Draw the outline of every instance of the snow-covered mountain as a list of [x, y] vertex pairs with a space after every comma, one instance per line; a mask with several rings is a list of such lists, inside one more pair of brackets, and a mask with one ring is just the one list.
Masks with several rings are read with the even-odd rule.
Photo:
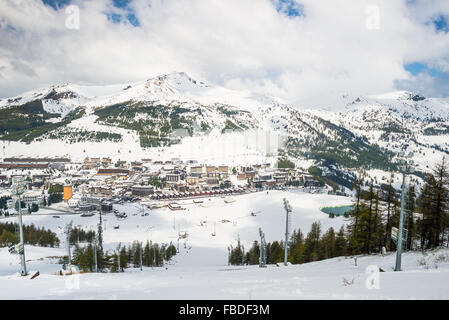
[[434, 166], [435, 162], [441, 161], [442, 157], [449, 153], [449, 99], [433, 98], [428, 98], [406, 91], [399, 91], [380, 95], [354, 98], [344, 97], [347, 101], [344, 110], [336, 113], [314, 111], [315, 114], [329, 120], [342, 127], [346, 128], [358, 136], [363, 137], [371, 143], [375, 143], [384, 148], [396, 152], [414, 153], [413, 159], [417, 162], [418, 170], [426, 171]]
[[[298, 109], [283, 103], [278, 99], [248, 92], [232, 90], [198, 81], [181, 72], [163, 75], [135, 83], [101, 86], [87, 86], [71, 84], [58, 85], [26, 93], [20, 96], [0, 100], [0, 134], [3, 141], [17, 141], [2, 147], [5, 155], [46, 152], [85, 153], [91, 143], [99, 143], [123, 157], [124, 148], [142, 151], [132, 154], [137, 158], [158, 148], [178, 145], [195, 138], [197, 142], [206, 145], [205, 138], [219, 144], [224, 135], [255, 130], [262, 131], [264, 136], [278, 136], [276, 147], [295, 159], [302, 159], [318, 165], [335, 181], [341, 184], [345, 172], [358, 168], [387, 170], [395, 168], [391, 163], [396, 151], [413, 151], [420, 171], [426, 172], [449, 151], [449, 100], [428, 98], [413, 93], [401, 91], [377, 96], [355, 97], [345, 96], [337, 103], [345, 106], [343, 111], [328, 111]], [[48, 148], [49, 144], [55, 145], [56, 141], [68, 147]], [[70, 155], [76, 159], [87, 154]], [[97, 148], [106, 156], [107, 151], [103, 148]], [[265, 157], [270, 151], [258, 152]], [[241, 153], [252, 147], [247, 144]]]

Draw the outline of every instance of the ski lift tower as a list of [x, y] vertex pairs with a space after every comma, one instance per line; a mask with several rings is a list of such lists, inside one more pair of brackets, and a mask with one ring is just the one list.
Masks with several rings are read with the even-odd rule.
[[11, 190], [13, 195], [17, 196], [19, 205], [18, 212], [18, 220], [19, 230], [20, 242], [18, 245], [19, 250], [18, 251], [21, 257], [21, 275], [26, 277], [27, 273], [25, 256], [24, 241], [23, 230], [22, 219], [21, 200], [20, 196], [25, 192], [25, 184], [23, 176], [17, 176], [12, 178], [12, 186]]
[[404, 217], [405, 195], [406, 192], [405, 187], [407, 174], [414, 173], [414, 167], [413, 169], [414, 161], [409, 159], [413, 157], [413, 153], [411, 152], [406, 156], [404, 152], [400, 152], [398, 156], [399, 156], [399, 160], [400, 170], [402, 173], [403, 178], [401, 190], [401, 204], [400, 213], [399, 228], [397, 234], [397, 253], [396, 258], [395, 271], [401, 271], [401, 257], [404, 245], [403, 242], [406, 244], [406, 240], [403, 235], [408, 231], [404, 229]]
[[267, 258], [266, 251], [266, 243], [264, 234], [261, 228], [259, 228], [260, 240], [260, 252], [259, 263], [259, 267], [264, 268], [266, 267], [266, 262]]
[[288, 246], [288, 242], [290, 223], [290, 213], [292, 212], [292, 208], [287, 199], [285, 197], [283, 200], [284, 204], [284, 208], [286, 212], [286, 228], [285, 235], [284, 254], [284, 265], [287, 266]]
[[100, 249], [103, 250], [103, 239], [102, 232], [103, 234], [102, 225], [102, 203], [100, 202], [99, 218], [98, 231], [98, 237], [97, 242]]

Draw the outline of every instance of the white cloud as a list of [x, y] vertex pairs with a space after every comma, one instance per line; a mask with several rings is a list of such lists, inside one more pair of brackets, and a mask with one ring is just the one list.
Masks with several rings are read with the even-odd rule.
[[449, 93], [449, 74], [441, 78], [432, 77], [426, 72], [421, 72], [416, 75], [409, 78], [409, 79], [397, 81], [397, 88], [417, 92], [427, 97], [436, 97], [441, 95], [441, 92]]
[[[427, 14], [419, 6], [426, 8], [420, 1], [410, 8], [404, 1], [378, 0], [302, 0], [306, 17], [286, 17], [284, 13], [278, 13], [271, 0], [207, 0], [178, 1], [174, 0], [134, 0], [131, 4], [141, 25], [137, 28], [128, 23], [115, 24], [107, 19], [105, 12], [122, 12], [112, 6], [110, 0], [72, 1], [80, 6], [80, 30], [70, 30], [65, 27], [65, 10], [56, 11], [35, 0], [3, 0], [0, 4], [0, 81], [0, 96], [6, 97], [50, 84], [69, 82], [101, 84], [142, 80], [162, 73], [184, 71], [200, 79], [234, 88], [251, 90], [307, 105], [328, 104], [343, 93], [361, 94], [376, 93], [394, 90], [396, 81], [412, 80], [412, 76], [404, 70], [403, 64], [418, 60], [448, 65], [449, 35], [435, 32], [431, 27], [423, 24], [425, 17], [447, 9], [446, 1], [434, 1]], [[369, 4], [379, 6], [380, 29], [366, 29], [366, 8]]]

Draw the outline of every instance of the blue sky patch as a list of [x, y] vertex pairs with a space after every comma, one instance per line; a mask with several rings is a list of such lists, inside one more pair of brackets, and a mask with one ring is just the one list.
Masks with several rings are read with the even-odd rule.
[[126, 11], [128, 13], [124, 16], [116, 14], [108, 15], [107, 13], [108, 19], [109, 19], [115, 23], [119, 23], [125, 20], [125, 19], [132, 25], [136, 27], [140, 25], [140, 24], [137, 18], [133, 9], [129, 6], [132, 1], [133, 0], [112, 0], [112, 2], [115, 7]]
[[138, 20], [134, 13], [131, 13], [124, 15], [119, 14], [115, 13], [105, 12], [106, 15], [108, 19], [114, 23], [120, 23], [126, 21], [127, 21], [132, 25], [135, 27], [139, 26], [140, 25]]
[[113, 3], [115, 7], [120, 8], [127, 8], [128, 6], [131, 2], [131, 0], [113, 0]]
[[448, 33], [449, 31], [449, 18], [448, 16], [440, 15], [436, 17], [432, 19], [431, 18], [431, 22], [435, 28], [437, 32], [441, 32]]
[[272, 0], [272, 1], [275, 6], [277, 11], [291, 17], [301, 16], [305, 16], [304, 10], [304, 6], [294, 0]]
[[[449, 72], [445, 72], [440, 69], [436, 67], [432, 67], [427, 64], [419, 62], [415, 62], [404, 65], [404, 68], [414, 76], [417, 78], [409, 80], [401, 81], [396, 81], [396, 85], [399, 89], [404, 90], [415, 91], [428, 96], [435, 97], [445, 97], [449, 96]], [[419, 77], [419, 74], [428, 74], [431, 78], [431, 82], [426, 84], [422, 83]]]
[[57, 10], [65, 6], [70, 4], [70, 0], [42, 0], [44, 4], [49, 6], [53, 8], [55, 10]]
[[129, 23], [136, 27], [140, 25], [140, 24], [137, 18], [134, 13], [129, 13], [126, 17]]
[[434, 77], [436, 77], [442, 74], [443, 72], [435, 68], [430, 67], [426, 64], [418, 62], [414, 62], [412, 63], [406, 64], [405, 63], [404, 68], [413, 75], [416, 75], [420, 73], [425, 72]]
[[[136, 27], [140, 25], [138, 20], [133, 9], [129, 6], [132, 0], [111, 0], [112, 5], [119, 9], [126, 11], [126, 14], [124, 15], [112, 12], [104, 12], [108, 19], [114, 23], [120, 23], [124, 21], [128, 21], [132, 25]], [[58, 10], [70, 4], [72, 0], [41, 0], [44, 4], [53, 8], [54, 10]]]

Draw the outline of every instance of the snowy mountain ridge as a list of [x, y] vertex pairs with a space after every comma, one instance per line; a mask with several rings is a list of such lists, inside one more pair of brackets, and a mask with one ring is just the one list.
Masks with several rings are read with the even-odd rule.
[[[170, 148], [188, 137], [210, 140], [234, 132], [257, 130], [284, 137], [285, 147], [281, 152], [295, 159], [311, 161], [324, 168], [331, 168], [335, 175], [342, 175], [339, 170], [378, 169], [387, 171], [395, 168], [390, 164], [398, 151], [414, 151], [419, 172], [429, 171], [433, 164], [449, 153], [449, 99], [428, 98], [406, 91], [361, 97], [344, 96], [338, 103], [344, 103], [343, 111], [297, 109], [276, 99], [247, 91], [236, 91], [195, 80], [183, 72], [175, 72], [132, 83], [102, 86], [92, 86], [65, 84], [28, 92], [16, 97], [0, 100], [0, 111], [7, 119], [0, 123], [0, 138], [5, 141], [17, 141], [13, 148], [8, 148], [8, 154], [21, 155], [29, 148], [24, 146], [23, 142], [31, 145], [60, 142], [68, 147], [55, 150], [61, 152], [73, 147], [77, 143], [88, 143], [111, 141], [119, 148], [130, 145], [131, 141], [146, 154], [152, 148], [163, 147]], [[172, 137], [180, 132], [184, 132], [177, 138]]]

